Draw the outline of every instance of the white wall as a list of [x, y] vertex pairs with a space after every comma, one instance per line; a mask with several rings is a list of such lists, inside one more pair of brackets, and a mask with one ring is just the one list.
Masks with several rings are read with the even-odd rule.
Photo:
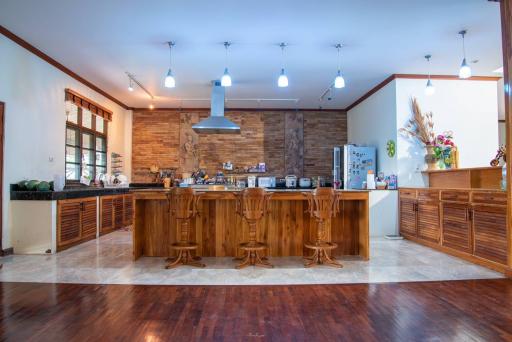
[[383, 172], [387, 175], [397, 173], [396, 155], [391, 159], [387, 154], [386, 146], [389, 139], [396, 141], [396, 81], [394, 80], [357, 106], [349, 111], [347, 115], [348, 138], [348, 142], [357, 144], [368, 145], [377, 147], [377, 168], [378, 172]]
[[[9, 185], [24, 179], [52, 180], [55, 174], [65, 175], [65, 113], [64, 88], [70, 88], [113, 111], [113, 120], [109, 125], [109, 153], [115, 151], [125, 156], [125, 173], [130, 176], [131, 156], [126, 146], [131, 137], [131, 113], [103, 96], [93, 91], [0, 34], [0, 101], [5, 102], [5, 128], [3, 198], [3, 231], [2, 248], [12, 247], [9, 192]], [[125, 123], [125, 116], [130, 117], [129, 121]], [[125, 140], [127, 133], [130, 138]]]
[[[431, 96], [425, 96], [424, 91], [426, 81], [422, 79], [397, 79], [396, 89], [397, 113], [397, 129], [403, 127], [411, 115], [410, 102], [411, 97], [416, 97], [423, 112], [433, 111], [434, 130], [437, 134], [447, 130], [454, 131], [454, 139], [459, 149], [459, 168], [488, 166], [490, 161], [494, 156], [498, 146], [498, 114], [497, 81], [491, 81], [433, 80], [437, 92]], [[421, 186], [426, 185], [424, 177], [414, 170], [424, 167], [424, 148], [415, 142], [399, 134], [397, 146], [398, 158], [398, 178], [400, 186]]]

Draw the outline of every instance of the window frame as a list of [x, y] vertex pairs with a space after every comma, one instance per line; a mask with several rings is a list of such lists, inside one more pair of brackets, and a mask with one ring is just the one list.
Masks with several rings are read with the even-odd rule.
[[[93, 164], [87, 164], [87, 166], [92, 166], [93, 170], [92, 177], [93, 182], [96, 176], [97, 167], [105, 167], [105, 171], [108, 167], [108, 120], [91, 112], [90, 111], [92, 117], [91, 128], [84, 127], [82, 119], [84, 110], [81, 106], [77, 106], [77, 123], [71, 122], [66, 117], [66, 126], [65, 133], [66, 137], [65, 142], [65, 163], [64, 167], [66, 185], [76, 185], [80, 184], [80, 179], [67, 179], [67, 165], [78, 165], [79, 169], [79, 178], [82, 173], [82, 159], [84, 154], [84, 150], [90, 151], [93, 155]], [[79, 163], [66, 161], [68, 147], [78, 148], [79, 152]], [[78, 135], [78, 145], [71, 145], [67, 143], [67, 129], [72, 129], [76, 131]], [[90, 134], [92, 137], [92, 148], [85, 148], [83, 144], [83, 134]], [[105, 165], [100, 165], [96, 164], [96, 153], [105, 153]], [[96, 142], [97, 138], [103, 138], [105, 143], [104, 151], [97, 150], [97, 144]], [[103, 133], [96, 131], [96, 119], [98, 118], [103, 120]]]

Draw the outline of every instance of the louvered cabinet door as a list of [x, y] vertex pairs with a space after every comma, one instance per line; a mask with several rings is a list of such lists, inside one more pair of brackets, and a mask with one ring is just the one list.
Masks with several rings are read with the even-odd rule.
[[109, 232], [114, 229], [114, 219], [113, 196], [105, 196], [100, 198], [100, 234], [104, 234]]
[[472, 237], [471, 230], [470, 209], [468, 204], [458, 203], [445, 203], [442, 204], [443, 222], [443, 246], [467, 253], [472, 253]]
[[419, 200], [417, 204], [417, 227], [418, 237], [425, 240], [437, 243], [440, 241], [440, 221], [439, 202], [435, 201], [423, 201]]
[[122, 195], [117, 195], [113, 197], [114, 219], [114, 229], [119, 229], [124, 227], [124, 196]]
[[95, 237], [97, 233], [97, 202], [96, 198], [92, 198], [88, 199], [82, 199], [82, 215], [81, 220], [82, 238], [86, 238]]
[[129, 194], [124, 196], [124, 226], [129, 226], [133, 224], [133, 199], [134, 201], [133, 195]]
[[81, 200], [61, 200], [57, 202], [57, 249], [60, 250], [64, 246], [71, 244], [81, 239]]
[[473, 211], [474, 251], [474, 255], [480, 257], [505, 265], [507, 264], [507, 246], [508, 248], [507, 238], [506, 207], [497, 206], [473, 205]]
[[400, 199], [400, 233], [406, 236], [411, 236], [415, 237], [417, 236], [416, 207], [416, 200], [406, 199]]

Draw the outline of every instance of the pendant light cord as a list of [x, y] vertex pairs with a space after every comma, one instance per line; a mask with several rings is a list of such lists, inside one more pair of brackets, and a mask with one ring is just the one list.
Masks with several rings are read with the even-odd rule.
[[284, 69], [285, 63], [285, 61], [284, 50], [286, 46], [286, 42], [285, 44], [284, 42], [280, 44], [282, 55], [282, 69]]
[[171, 41], [168, 42], [169, 48], [169, 68], [171, 68], [172, 64], [172, 47], [173, 47], [175, 43]]
[[224, 42], [225, 50], [225, 68], [228, 68], [228, 49], [231, 44], [232, 43], [227, 42]]
[[337, 48], [338, 59], [337, 63], [338, 68], [338, 72], [341, 71], [341, 49], [342, 45], [339, 43], [334, 46]]

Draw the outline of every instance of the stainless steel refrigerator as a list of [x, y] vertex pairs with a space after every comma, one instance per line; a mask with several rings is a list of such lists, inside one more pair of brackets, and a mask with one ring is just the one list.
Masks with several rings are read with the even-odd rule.
[[333, 175], [334, 181], [339, 180], [342, 182], [344, 189], [363, 189], [363, 183], [367, 178], [368, 171], [372, 170], [375, 175], [376, 171], [376, 148], [369, 146], [346, 145], [338, 147], [334, 147], [333, 156]]

